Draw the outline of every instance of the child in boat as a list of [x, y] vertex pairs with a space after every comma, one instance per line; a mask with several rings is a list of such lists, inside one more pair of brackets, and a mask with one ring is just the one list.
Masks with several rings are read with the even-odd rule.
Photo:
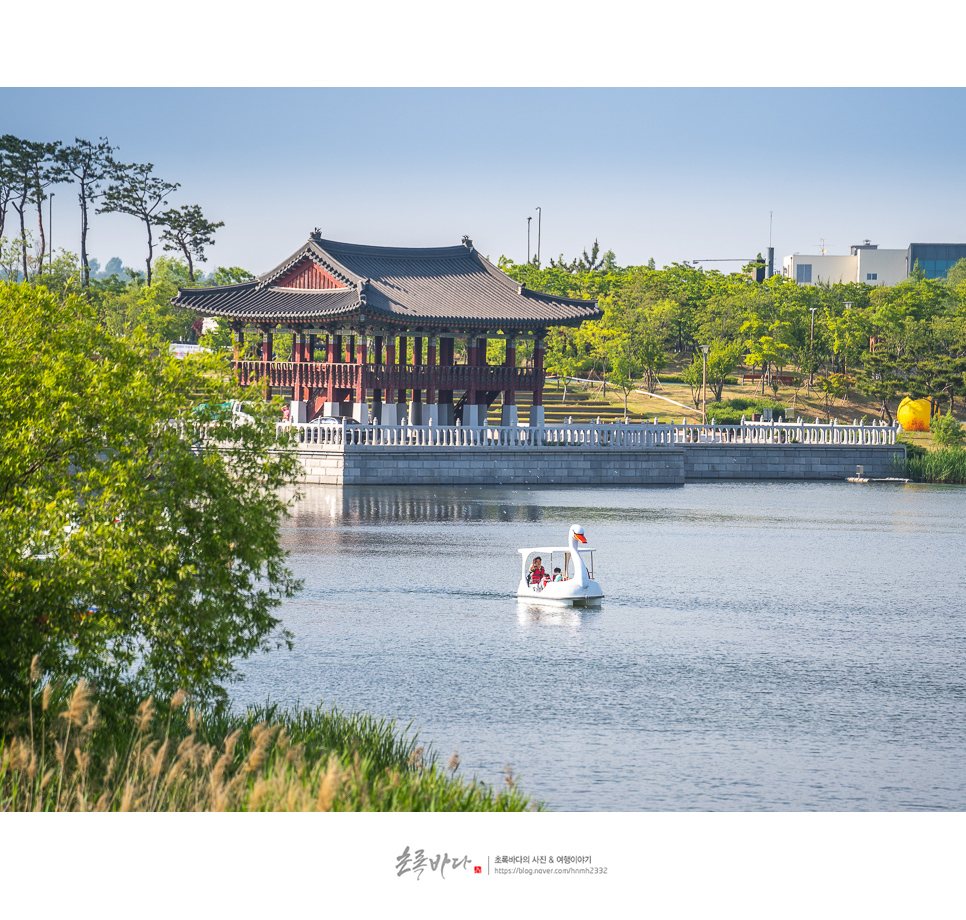
[[564, 576], [563, 576], [559, 567], [555, 567], [553, 571], [553, 581], [557, 582], [565, 580]]
[[535, 557], [531, 565], [528, 575], [528, 585], [533, 585], [535, 586], [542, 585], [547, 576], [540, 557]]

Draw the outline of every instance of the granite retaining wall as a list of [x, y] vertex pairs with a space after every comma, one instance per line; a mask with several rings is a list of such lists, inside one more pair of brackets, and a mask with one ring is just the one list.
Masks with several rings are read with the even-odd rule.
[[[435, 450], [409, 448], [350, 451], [322, 458], [302, 454], [305, 481], [349, 485], [579, 484], [648, 485], [681, 485], [685, 479], [684, 450], [671, 448], [646, 450], [512, 449]], [[342, 463], [341, 480], [337, 464], [331, 462], [336, 455]]]
[[900, 475], [894, 465], [894, 458], [905, 460], [905, 447], [901, 445], [878, 446], [846, 445], [808, 446], [693, 444], [685, 449], [685, 481], [733, 480], [840, 480], [856, 476], [856, 468], [861, 465], [864, 469], [864, 476], [870, 478], [886, 478]]
[[884, 478], [897, 475], [892, 458], [905, 458], [904, 446], [800, 446], [717, 444], [692, 444], [678, 447], [626, 450], [598, 449], [478, 449], [388, 448], [300, 453], [305, 482], [338, 485], [484, 485], [503, 484], [678, 485], [693, 481], [737, 480], [841, 480], [856, 475], [856, 466], [861, 465], [867, 478]]

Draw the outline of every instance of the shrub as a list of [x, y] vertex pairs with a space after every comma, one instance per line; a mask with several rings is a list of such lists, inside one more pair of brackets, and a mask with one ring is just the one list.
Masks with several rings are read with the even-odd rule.
[[714, 419], [717, 424], [739, 424], [743, 415], [748, 420], [753, 414], [761, 414], [764, 409], [771, 409], [775, 420], [786, 417], [787, 409], [783, 404], [768, 399], [760, 398], [737, 397], [726, 401], [707, 403], [707, 416], [709, 420]]
[[962, 445], [966, 437], [962, 424], [953, 417], [951, 411], [945, 415], [939, 415], [933, 419], [931, 426], [935, 442], [944, 447], [954, 447]]

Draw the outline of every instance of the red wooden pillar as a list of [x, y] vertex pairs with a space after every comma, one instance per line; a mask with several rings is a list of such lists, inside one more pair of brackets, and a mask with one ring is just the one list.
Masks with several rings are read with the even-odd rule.
[[303, 332], [294, 332], [293, 337], [293, 361], [297, 365], [294, 384], [293, 397], [296, 401], [308, 401], [311, 397], [309, 385], [309, 369], [305, 365], [312, 361], [313, 353], [314, 336], [310, 336]]
[[243, 352], [244, 346], [244, 329], [235, 329], [233, 336], [233, 359], [236, 363], [240, 360], [240, 356]]
[[477, 380], [478, 378], [476, 368], [478, 363], [477, 356], [477, 340], [471, 337], [466, 339], [467, 363], [467, 372], [469, 380], [464, 405], [476, 405], [477, 397]]
[[[488, 366], [487, 345], [487, 338], [483, 336], [477, 338], [477, 345], [476, 349], [477, 361], [477, 367], [484, 368]], [[485, 402], [486, 384], [486, 378], [484, 370], [478, 373], [478, 388], [480, 392], [479, 399]]]
[[[439, 340], [439, 358], [438, 362], [440, 367], [448, 368], [454, 366], [455, 346], [455, 339], [448, 337], [444, 337]], [[438, 398], [440, 402], [452, 402], [453, 391], [450, 389], [440, 389]]]
[[312, 382], [315, 376], [312, 372], [311, 366], [314, 362], [314, 357], [316, 338], [314, 334], [303, 335], [303, 360], [308, 366], [303, 370], [304, 384], [302, 398], [305, 402], [310, 402], [315, 394], [313, 393]]
[[368, 339], [366, 335], [361, 335], [356, 338], [357, 345], [356, 356], [355, 401], [357, 404], [366, 403], [367, 397], [367, 390], [365, 374], [368, 356]]
[[[380, 377], [383, 373], [382, 368], [384, 364], [383, 343], [383, 336], [376, 335], [375, 338], [375, 345], [374, 364], [378, 366]], [[383, 392], [381, 388], [373, 390], [373, 397], [374, 403], [381, 403]]]
[[385, 343], [386, 352], [385, 359], [387, 377], [386, 402], [393, 402], [394, 391], [396, 380], [396, 348], [395, 335], [386, 338]]
[[[439, 340], [439, 354], [440, 380], [451, 381], [453, 372], [449, 369], [454, 365], [455, 341], [452, 337], [444, 337]], [[438, 407], [437, 414], [439, 424], [446, 426], [455, 424], [453, 413], [453, 388], [444, 388], [438, 391], [437, 402]], [[444, 383], [444, 387], [448, 385]], [[449, 387], [453, 385], [449, 383]]]
[[516, 351], [515, 338], [509, 335], [506, 340], [506, 352], [505, 365], [507, 369], [508, 379], [503, 398], [504, 404], [508, 406], [515, 405], [516, 373]]
[[302, 379], [301, 374], [301, 368], [303, 352], [302, 335], [299, 331], [293, 330], [292, 334], [291, 363], [294, 364], [293, 385], [293, 401], [300, 401], [303, 397], [301, 390]]
[[340, 347], [340, 338], [330, 333], [327, 336], [326, 384], [326, 402], [330, 404], [335, 402], [335, 369], [337, 348]]
[[435, 336], [430, 336], [427, 340], [427, 363], [428, 373], [426, 399], [427, 405], [432, 405], [436, 403], [437, 395], [437, 340]]
[[537, 337], [534, 346], [534, 378], [533, 401], [534, 406], [543, 406], [544, 370], [544, 359], [545, 341], [544, 334], [540, 333]]
[[[419, 369], [422, 365], [422, 355], [423, 339], [420, 335], [413, 338], [413, 358], [412, 363], [417, 375], [418, 382]], [[412, 402], [417, 404], [422, 402], [422, 389], [414, 387], [412, 391]]]
[[[399, 347], [397, 361], [397, 367], [401, 370], [406, 365], [408, 357], [407, 351], [408, 341], [406, 336], [399, 336]], [[397, 403], [406, 404], [406, 398], [407, 388], [403, 386], [398, 389], [397, 394]], [[397, 374], [397, 381], [402, 379]]]
[[273, 333], [267, 330], [263, 330], [262, 339], [262, 371], [264, 376], [263, 383], [264, 392], [266, 400], [271, 398], [271, 367], [273, 351]]

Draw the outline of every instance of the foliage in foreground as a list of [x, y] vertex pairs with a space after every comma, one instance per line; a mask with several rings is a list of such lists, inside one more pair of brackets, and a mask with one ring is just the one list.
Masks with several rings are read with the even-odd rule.
[[[157, 693], [170, 697], [180, 687], [191, 686], [199, 701], [222, 700], [238, 659], [289, 640], [272, 611], [299, 586], [289, 570], [278, 533], [288, 506], [278, 490], [294, 477], [297, 461], [291, 452], [277, 450], [274, 421], [277, 408], [256, 399], [246, 406], [247, 416], [236, 416], [224, 408], [242, 397], [225, 361], [211, 354], [175, 361], [162, 342], [139, 335], [113, 337], [98, 322], [94, 308], [84, 297], [55, 295], [42, 287], [0, 282], [0, 624], [0, 720], [20, 711], [33, 653], [39, 652], [42, 672], [75, 680], [85, 676], [115, 709]], [[219, 450], [200, 450], [205, 437], [217, 442]]]
[[0, 738], [0, 811], [518, 811], [543, 809], [517, 789], [510, 772], [501, 791], [457, 776], [458, 756], [444, 769], [407, 733], [398, 733], [393, 722], [379, 721], [368, 715], [321, 709], [284, 712], [272, 707], [250, 710], [242, 717], [201, 715], [183, 707], [184, 693], [177, 693], [165, 711], [147, 699], [124, 729], [103, 724], [88, 685], [81, 680], [70, 694], [55, 691], [49, 683], [32, 696], [30, 709], [17, 728]]
[[966, 448], [950, 447], [929, 451], [922, 449], [911, 450], [907, 444], [906, 476], [916, 482], [933, 483], [966, 484]]

